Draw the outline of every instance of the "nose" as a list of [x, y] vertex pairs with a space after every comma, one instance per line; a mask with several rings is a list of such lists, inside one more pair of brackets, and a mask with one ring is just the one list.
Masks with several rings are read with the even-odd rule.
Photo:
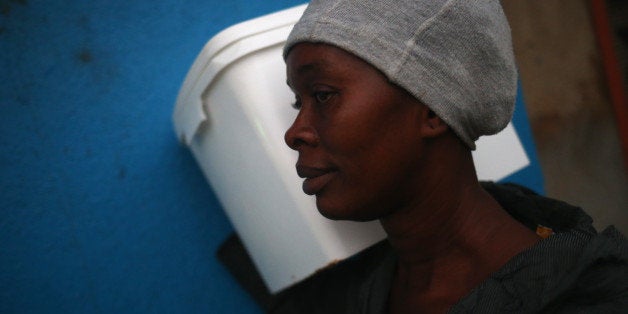
[[308, 114], [304, 108], [299, 111], [299, 113], [295, 120], [285, 133], [284, 138], [285, 142], [291, 149], [295, 150], [299, 150], [303, 146], [316, 146], [319, 142], [319, 138], [315, 128], [313, 127]]

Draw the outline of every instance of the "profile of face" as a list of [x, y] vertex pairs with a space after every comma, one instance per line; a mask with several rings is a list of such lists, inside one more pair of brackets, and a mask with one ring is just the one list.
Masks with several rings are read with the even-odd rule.
[[284, 135], [288, 146], [299, 153], [296, 168], [299, 176], [304, 178], [303, 189], [305, 193], [316, 196], [316, 203], [320, 213], [329, 218], [363, 221], [382, 218], [393, 210], [410, 204], [416, 194], [416, 188], [421, 185], [425, 166], [421, 161], [425, 142], [420, 131], [421, 125], [430, 111], [426, 107], [404, 90], [389, 82], [385, 76], [375, 68], [361, 59], [339, 48], [325, 44], [301, 43], [294, 46], [287, 57], [287, 82], [296, 97], [295, 107], [299, 112], [294, 122]]

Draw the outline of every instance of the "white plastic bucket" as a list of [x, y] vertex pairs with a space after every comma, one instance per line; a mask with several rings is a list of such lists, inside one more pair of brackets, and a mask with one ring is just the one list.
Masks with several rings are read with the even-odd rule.
[[[305, 9], [304, 5], [235, 25], [219, 33], [207, 43], [193, 64], [180, 90], [174, 114], [176, 134], [190, 148], [270, 291], [277, 292], [303, 279], [332, 262], [346, 258], [384, 238], [385, 234], [377, 222], [362, 223], [330, 221], [321, 216], [316, 209], [314, 197], [305, 195], [301, 189], [302, 179], [298, 178], [294, 166], [298, 155], [284, 144], [283, 135], [298, 113], [290, 105], [295, 98], [286, 85], [285, 66], [281, 55], [282, 47], [292, 27]], [[497, 180], [526, 166], [529, 162], [513, 128], [509, 126], [503, 133], [478, 141], [478, 149], [475, 153], [480, 178]]]

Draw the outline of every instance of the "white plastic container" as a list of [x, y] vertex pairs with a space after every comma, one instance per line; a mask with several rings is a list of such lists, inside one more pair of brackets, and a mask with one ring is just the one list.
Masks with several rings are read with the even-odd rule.
[[[207, 43], [193, 64], [180, 90], [174, 114], [175, 129], [178, 136], [189, 147], [215, 192], [270, 291], [277, 292], [299, 281], [332, 262], [346, 258], [384, 238], [385, 234], [377, 222], [362, 223], [330, 221], [321, 216], [316, 209], [314, 197], [305, 195], [301, 189], [302, 180], [297, 176], [294, 166], [298, 155], [284, 144], [283, 135], [298, 113], [290, 106], [294, 97], [286, 85], [285, 66], [281, 54], [282, 46], [292, 27], [305, 9], [303, 5], [235, 25], [219, 33]], [[513, 128], [509, 127], [499, 135], [481, 140], [475, 153], [479, 174], [484, 179], [498, 180], [526, 166], [529, 162]]]

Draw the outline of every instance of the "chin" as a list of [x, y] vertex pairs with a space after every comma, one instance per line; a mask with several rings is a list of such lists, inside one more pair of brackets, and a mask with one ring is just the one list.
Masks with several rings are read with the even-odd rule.
[[326, 218], [332, 220], [338, 221], [343, 220], [355, 221], [360, 222], [365, 222], [375, 220], [381, 218], [380, 216], [369, 211], [365, 210], [358, 209], [354, 207], [344, 206], [338, 206], [340, 205], [333, 206], [330, 204], [325, 204], [325, 202], [319, 201], [319, 198], [317, 196], [317, 208], [320, 214]]

